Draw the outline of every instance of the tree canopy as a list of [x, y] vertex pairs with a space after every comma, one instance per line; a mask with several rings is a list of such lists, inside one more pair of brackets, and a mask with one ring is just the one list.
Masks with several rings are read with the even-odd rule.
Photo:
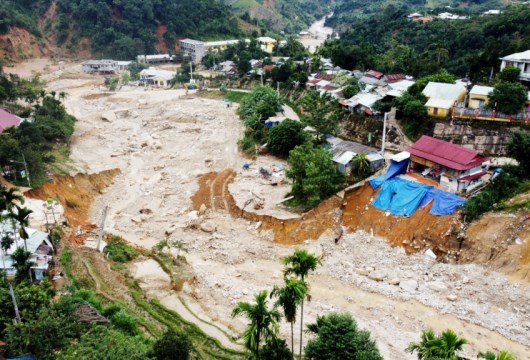
[[367, 331], [359, 330], [356, 323], [351, 314], [347, 313], [331, 313], [327, 315], [317, 317], [316, 323], [308, 325], [308, 330], [316, 335], [315, 339], [310, 340], [305, 348], [305, 354], [307, 359], [314, 360], [324, 359], [333, 360], [341, 360], [345, 359], [358, 360], [383, 360], [375, 343], [370, 337], [370, 333]]
[[308, 139], [303, 129], [304, 127], [301, 122], [288, 119], [286, 119], [278, 125], [271, 128], [269, 131], [267, 146], [271, 153], [278, 156], [287, 156], [294, 147], [302, 144]]
[[311, 143], [305, 143], [294, 148], [290, 153], [288, 160], [288, 168], [285, 175], [294, 182], [290, 194], [294, 196], [297, 202], [302, 206], [306, 208], [310, 208], [316, 205], [337, 191], [343, 181], [343, 176], [335, 167], [332, 161], [331, 156], [326, 149], [320, 146], [315, 146]]
[[339, 129], [338, 127], [340, 118], [339, 114], [340, 110], [335, 99], [328, 93], [321, 94], [317, 91], [311, 91], [300, 100], [300, 104], [303, 109], [301, 120], [304, 125], [312, 127], [316, 133], [316, 139], [318, 143], [322, 139], [322, 135], [336, 135]]

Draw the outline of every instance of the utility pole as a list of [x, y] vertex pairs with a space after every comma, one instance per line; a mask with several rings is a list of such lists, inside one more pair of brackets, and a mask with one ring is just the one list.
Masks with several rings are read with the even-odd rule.
[[193, 76], [193, 61], [190, 61], [190, 83], [194, 83]]
[[16, 300], [15, 294], [13, 289], [12, 282], [14, 282], [15, 278], [15, 276], [11, 274], [5, 276], [7, 280], [9, 285], [10, 293], [15, 312], [15, 319], [16, 323], [21, 323], [21, 320], [19, 311], [18, 306]]
[[383, 157], [384, 158], [385, 147], [386, 137], [386, 133], [387, 117], [388, 113], [386, 111], [384, 114], [383, 135], [382, 136], [382, 143], [381, 154]]
[[100, 228], [97, 245], [97, 251], [100, 251], [100, 247], [103, 236], [104, 230], [104, 226], [108, 208], [108, 205], [106, 205], [104, 209], [103, 216]]

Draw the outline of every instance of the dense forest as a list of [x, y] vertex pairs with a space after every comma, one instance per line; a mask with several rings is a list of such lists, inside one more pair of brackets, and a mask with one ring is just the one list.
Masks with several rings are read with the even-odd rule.
[[491, 69], [498, 69], [500, 57], [513, 53], [528, 50], [530, 46], [530, 9], [529, 5], [512, 6], [505, 9], [501, 15], [487, 17], [476, 15], [464, 20], [446, 20], [438, 19], [425, 23], [408, 21], [409, 8], [390, 5], [367, 17], [353, 18], [347, 27], [341, 18], [335, 19], [343, 30], [340, 35], [341, 39], [327, 42], [322, 51], [323, 55], [330, 56], [337, 65], [350, 69], [356, 68], [361, 69], [375, 68], [386, 73], [403, 72], [417, 77], [434, 73], [444, 69], [458, 76], [468, 76], [477, 81], [486, 80], [490, 75]]

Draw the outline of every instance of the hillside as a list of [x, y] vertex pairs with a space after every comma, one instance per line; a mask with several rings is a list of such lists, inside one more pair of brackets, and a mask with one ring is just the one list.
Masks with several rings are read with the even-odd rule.
[[250, 21], [257, 22], [261, 22], [277, 31], [285, 31], [285, 33], [297, 33], [307, 27], [316, 19], [321, 17], [330, 12], [335, 4], [336, 0], [233, 0], [222, 0], [226, 4], [232, 6], [233, 9], [237, 11]]
[[[238, 20], [231, 9], [218, 1], [200, 0], [174, 0], [170, 1], [152, 0], [130, 0], [126, 2], [115, 0], [87, 0], [47, 0], [31, 1], [3, 0], [2, 5], [0, 27], [0, 52], [7, 60], [42, 55], [35, 51], [29, 51], [27, 45], [35, 45], [36, 51], [48, 44], [47, 56], [56, 49], [61, 56], [77, 56], [92, 53], [100, 57], [111, 57], [117, 59], [131, 59], [140, 53], [152, 53], [174, 50], [177, 39], [188, 37], [206, 39], [232, 38], [242, 36], [242, 31], [235, 24]], [[22, 32], [23, 36], [16, 35], [17, 32]]]

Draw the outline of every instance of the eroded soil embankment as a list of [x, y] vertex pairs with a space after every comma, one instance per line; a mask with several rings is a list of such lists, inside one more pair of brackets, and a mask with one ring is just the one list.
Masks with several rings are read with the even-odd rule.
[[259, 215], [240, 208], [236, 204], [234, 199], [227, 186], [233, 182], [236, 174], [234, 170], [230, 169], [226, 169], [219, 173], [215, 172], [211, 172], [204, 175], [199, 179], [199, 190], [192, 197], [192, 208], [198, 211], [203, 203], [207, 208], [214, 211], [223, 210], [227, 210], [234, 218], [242, 218], [254, 222], [261, 222], [259, 230], [272, 230], [274, 235], [274, 241], [283, 244], [299, 244], [308, 239], [318, 239], [323, 232], [329, 229], [336, 229], [339, 225], [338, 210], [342, 201], [339, 197], [335, 196], [325, 201], [313, 210], [303, 214], [300, 218], [290, 219], [279, 219], [266, 215]]
[[[50, 197], [54, 198], [62, 204], [65, 212], [65, 216], [73, 229], [79, 226], [82, 228], [90, 227], [89, 212], [93, 199], [100, 194], [108, 186], [113, 182], [114, 177], [122, 172], [118, 169], [112, 169], [93, 174], [78, 174], [74, 176], [56, 176], [53, 181], [45, 184], [39, 188], [26, 192], [25, 195], [31, 198], [35, 198], [45, 200]], [[77, 242], [83, 239], [77, 241], [73, 238], [69, 240]]]
[[418, 209], [412, 216], [408, 217], [389, 215], [371, 205], [371, 201], [376, 197], [378, 190], [373, 190], [370, 185], [367, 183], [362, 187], [346, 193], [343, 205], [343, 224], [354, 230], [361, 229], [384, 238], [393, 245], [404, 247], [407, 253], [417, 253], [430, 247], [437, 255], [446, 256], [453, 254], [459, 247], [457, 235], [462, 227], [457, 215], [453, 216], [438, 216], [429, 214], [430, 205], [422, 209]]

